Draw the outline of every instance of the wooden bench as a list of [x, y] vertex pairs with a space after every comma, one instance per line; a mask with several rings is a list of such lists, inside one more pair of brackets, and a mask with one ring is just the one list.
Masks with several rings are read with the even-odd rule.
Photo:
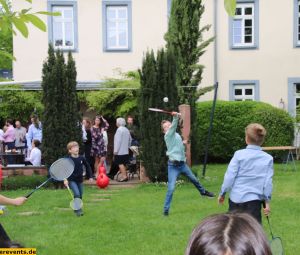
[[262, 150], [265, 151], [274, 151], [278, 150], [283, 151], [288, 151], [287, 157], [285, 162], [284, 160], [283, 163], [285, 163], [284, 171], [285, 170], [286, 170], [287, 165], [290, 161], [293, 165], [293, 167], [296, 172], [296, 166], [293, 154], [294, 151], [296, 155], [297, 153], [297, 147], [291, 146], [274, 146], [272, 147], [262, 147]]

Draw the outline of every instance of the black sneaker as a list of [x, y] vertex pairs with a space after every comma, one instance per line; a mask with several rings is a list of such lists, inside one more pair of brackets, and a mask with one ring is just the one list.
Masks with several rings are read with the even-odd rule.
[[166, 216], [170, 215], [169, 214], [169, 212], [168, 211], [164, 211], [163, 215]]
[[210, 198], [216, 197], [215, 196], [215, 194], [206, 190], [205, 192], [200, 195], [202, 196], [206, 196]]

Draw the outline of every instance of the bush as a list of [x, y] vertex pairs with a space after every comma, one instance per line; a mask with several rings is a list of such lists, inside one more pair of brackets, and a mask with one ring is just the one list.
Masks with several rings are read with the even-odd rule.
[[[38, 186], [48, 178], [45, 176], [35, 175], [31, 175], [33, 176], [18, 176], [5, 178], [3, 179], [2, 188], [4, 190], [8, 190], [27, 189], [32, 189]], [[51, 182], [48, 182], [44, 187], [49, 187], [51, 184]]]
[[[294, 120], [288, 113], [265, 103], [248, 101], [249, 102], [239, 102], [217, 101], [210, 145], [209, 148], [209, 161], [229, 161], [236, 150], [244, 148], [246, 146], [245, 141], [245, 135], [244, 131], [246, 126], [251, 123], [260, 123], [266, 128], [267, 132], [266, 140], [263, 146], [288, 146], [292, 144], [294, 137]], [[204, 155], [206, 140], [209, 126], [210, 114], [212, 106], [212, 101], [207, 102], [202, 102], [197, 104], [197, 121], [198, 125], [194, 131], [195, 139], [195, 148], [193, 152], [193, 159], [203, 159]], [[283, 152], [271, 152], [274, 157], [280, 157]]]

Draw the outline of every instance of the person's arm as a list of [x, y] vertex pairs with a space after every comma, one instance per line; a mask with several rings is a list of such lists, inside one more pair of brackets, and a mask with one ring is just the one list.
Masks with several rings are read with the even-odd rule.
[[274, 172], [273, 167], [273, 159], [271, 159], [271, 160], [269, 163], [266, 177], [263, 190], [264, 200], [266, 205], [264, 209], [263, 208], [264, 212], [265, 215], [269, 215], [270, 211], [270, 203], [272, 192], [273, 185], [272, 184], [272, 180]]
[[120, 148], [121, 144], [121, 133], [119, 128], [118, 128], [115, 134], [114, 139], [114, 155], [118, 155], [117, 154]]
[[13, 199], [11, 198], [6, 197], [2, 195], [0, 195], [0, 204], [10, 205], [14, 205], [18, 206], [23, 204], [27, 199], [26, 197], [18, 197]]
[[239, 163], [237, 158], [236, 153], [235, 153], [228, 166], [227, 170], [225, 174], [223, 183], [221, 189], [221, 191], [219, 195], [218, 201], [221, 205], [224, 201], [225, 197], [227, 191], [231, 189], [238, 172], [239, 167]]
[[30, 150], [32, 147], [31, 143], [33, 138], [33, 132], [32, 128], [33, 130], [33, 126], [32, 123], [29, 127], [26, 139], [27, 139], [27, 146]]
[[109, 126], [109, 124], [107, 120], [102, 116], [101, 117], [103, 121], [104, 126], [103, 124], [103, 126], [104, 130], [108, 130]]
[[175, 112], [172, 112], [173, 119], [171, 125], [169, 129], [165, 135], [168, 137], [174, 136], [175, 135], [178, 124], [179, 118], [179, 113]]
[[129, 141], [128, 139], [129, 148], [131, 146], [132, 142], [132, 137], [129, 131], [129, 138], [128, 136]]

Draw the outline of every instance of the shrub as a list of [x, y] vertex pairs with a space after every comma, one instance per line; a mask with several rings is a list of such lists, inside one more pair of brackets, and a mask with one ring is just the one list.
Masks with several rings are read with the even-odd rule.
[[[235, 151], [245, 147], [245, 135], [244, 131], [246, 126], [251, 123], [260, 123], [266, 128], [267, 132], [266, 140], [263, 146], [287, 146], [291, 145], [294, 138], [294, 122], [292, 117], [286, 112], [265, 103], [248, 101], [249, 102], [236, 102], [218, 101], [216, 107], [213, 128], [209, 150], [209, 157], [210, 161], [214, 160], [221, 161], [228, 161], [233, 155]], [[195, 159], [201, 159], [204, 157], [204, 153], [209, 124], [210, 114], [212, 106], [212, 101], [207, 102], [202, 102], [197, 104], [197, 121], [198, 125], [194, 131], [196, 145], [193, 157]], [[273, 156], [278, 157], [282, 155], [282, 152], [271, 152]]]
[[[32, 189], [38, 186], [48, 178], [45, 176], [35, 175], [31, 175], [33, 176], [17, 176], [5, 178], [3, 179], [2, 188], [4, 190], [8, 190], [27, 189]], [[48, 183], [42, 187], [48, 187], [52, 184]]]

